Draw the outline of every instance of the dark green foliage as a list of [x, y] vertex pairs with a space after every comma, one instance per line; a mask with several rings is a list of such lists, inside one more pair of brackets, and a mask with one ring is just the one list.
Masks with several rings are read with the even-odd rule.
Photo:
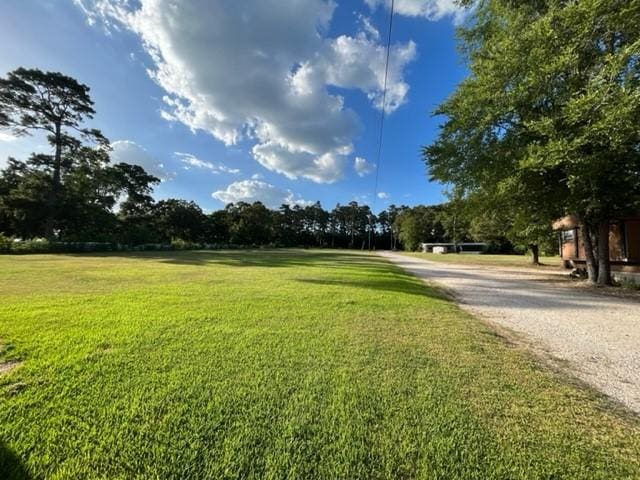
[[464, 242], [475, 240], [484, 241], [484, 239], [475, 237], [468, 231], [471, 217], [467, 207], [467, 201], [459, 200], [452, 200], [445, 204], [428, 206], [403, 207], [397, 211], [393, 226], [400, 244], [405, 250], [412, 251], [417, 250], [422, 242], [445, 242], [449, 243]]
[[[64, 186], [63, 176], [69, 172], [73, 165], [73, 158], [82, 147], [82, 141], [94, 142], [101, 148], [107, 148], [108, 142], [98, 130], [83, 127], [85, 120], [93, 118], [95, 113], [88, 87], [72, 78], [57, 72], [45, 72], [35, 69], [18, 68], [0, 80], [0, 127], [10, 128], [15, 134], [25, 135], [35, 130], [43, 131], [48, 134], [47, 139], [53, 150], [53, 155], [42, 154], [31, 156], [30, 166], [37, 170], [48, 184], [42, 210], [46, 216], [43, 234], [51, 240], [61, 225], [57, 217], [65, 210], [61, 197]], [[71, 136], [70, 131], [74, 132], [78, 137]]]
[[[126, 241], [136, 236], [136, 231], [145, 227], [145, 220], [150, 221], [153, 202], [150, 196], [151, 185], [159, 180], [147, 174], [140, 167], [124, 164], [110, 165], [107, 150], [87, 147], [81, 147], [64, 157], [68, 165], [62, 175], [56, 201], [59, 211], [56, 217], [56, 241], [105, 242]], [[7, 167], [0, 172], [0, 232], [20, 238], [27, 239], [46, 236], [48, 195], [50, 188], [50, 177], [40, 163], [40, 155], [33, 155], [25, 163], [10, 159]], [[139, 235], [135, 243], [145, 243], [158, 240], [158, 236], [155, 232], [148, 235]], [[119, 199], [122, 203], [119, 214], [114, 213]]]
[[190, 202], [183, 200], [169, 199], [158, 202], [153, 209], [153, 220], [161, 237], [159, 241], [170, 241], [178, 239], [189, 242], [195, 242], [199, 241], [203, 238], [204, 232], [205, 215], [200, 208], [194, 202]]
[[[150, 195], [153, 187], [159, 180], [145, 172], [141, 167], [126, 164], [110, 165], [108, 140], [97, 130], [85, 127], [84, 122], [95, 115], [88, 87], [63, 74], [20, 68], [0, 79], [0, 127], [10, 128], [15, 134], [23, 135], [35, 130], [45, 131], [53, 154], [35, 154], [25, 161], [9, 160], [8, 165], [0, 174], [0, 233], [26, 239], [45, 237], [52, 242], [112, 242], [134, 237], [138, 240], [148, 241], [158, 235], [146, 235], [135, 231], [145, 227], [145, 218], [154, 202]], [[113, 212], [120, 201], [122, 214], [119, 219]], [[24, 244], [26, 251], [38, 250]]]
[[273, 213], [260, 202], [255, 202], [252, 204], [242, 202], [227, 205], [224, 211], [227, 228], [226, 229], [228, 235], [225, 240], [229, 243], [248, 246], [255, 245], [265, 245], [273, 241]]
[[331, 246], [336, 247], [359, 248], [363, 249], [367, 248], [369, 230], [374, 228], [375, 224], [375, 220], [369, 207], [365, 205], [361, 206], [355, 201], [351, 201], [348, 205], [341, 206], [339, 203], [331, 213], [332, 218], [331, 227]]
[[423, 151], [433, 179], [453, 184], [465, 194], [472, 193], [489, 200], [483, 209], [496, 211], [510, 220], [522, 242], [538, 247], [548, 234], [545, 227], [560, 215], [571, 213], [579, 215], [582, 230], [593, 244], [587, 251], [591, 280], [608, 281], [608, 221], [638, 210], [640, 199], [640, 2], [593, 0], [574, 2], [543, 0], [516, 2], [512, 0], [486, 0], [478, 2], [474, 20], [460, 30], [461, 48], [467, 59], [471, 74], [435, 112], [446, 117], [439, 138]]
[[440, 206], [418, 206], [411, 208], [405, 208], [397, 217], [395, 221], [399, 239], [405, 250], [413, 251], [418, 249], [420, 242], [441, 242], [447, 240], [442, 222], [441, 214], [444, 209]]
[[44, 224], [46, 220], [46, 212], [44, 207], [46, 203], [46, 197], [49, 184], [46, 174], [29, 166], [27, 162], [20, 162], [10, 157], [7, 166], [0, 175], [0, 231], [23, 238], [30, 238], [44, 235]]

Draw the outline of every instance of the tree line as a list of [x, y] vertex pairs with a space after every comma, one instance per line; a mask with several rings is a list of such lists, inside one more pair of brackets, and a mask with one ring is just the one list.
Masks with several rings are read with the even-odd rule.
[[0, 176], [0, 232], [25, 238], [41, 235], [50, 239], [85, 239], [135, 243], [182, 238], [205, 238], [244, 244], [316, 245], [358, 248], [396, 246], [415, 248], [418, 240], [484, 240], [505, 249], [525, 246], [535, 262], [539, 251], [549, 246], [551, 222], [569, 213], [578, 217], [590, 282], [610, 284], [609, 227], [611, 220], [640, 212], [640, 2], [617, 0], [586, 0], [578, 2], [555, 0], [459, 0], [474, 7], [472, 17], [458, 29], [460, 48], [471, 73], [434, 113], [444, 118], [438, 138], [421, 152], [432, 179], [452, 186], [451, 200], [444, 206], [388, 210], [374, 217], [368, 207], [350, 203], [325, 212], [320, 206], [284, 207], [273, 213], [260, 204], [235, 204], [207, 216], [193, 203], [176, 200], [154, 201], [150, 194], [159, 180], [135, 165], [109, 163], [109, 142], [99, 131], [83, 127], [95, 114], [88, 87], [62, 74], [19, 68], [0, 80], [0, 125], [19, 135], [39, 130], [46, 133], [52, 154], [35, 154], [25, 160], [10, 159]]
[[488, 241], [496, 251], [512, 251], [517, 245], [502, 224], [481, 225], [467, 200], [455, 200], [442, 205], [409, 207], [392, 205], [375, 216], [369, 207], [353, 201], [326, 211], [318, 202], [311, 205], [283, 205], [274, 211], [261, 203], [234, 202], [221, 210], [205, 213], [196, 203], [179, 199], [154, 200], [151, 193], [160, 180], [136, 165], [110, 162], [110, 142], [101, 132], [84, 126], [95, 114], [88, 87], [63, 74], [19, 68], [0, 80], [0, 124], [19, 135], [37, 131], [46, 131], [52, 154], [33, 154], [25, 160], [9, 158], [6, 167], [0, 171], [0, 233], [7, 237], [23, 239], [43, 238], [60, 242], [103, 242], [131, 246], [169, 243], [253, 246], [304, 246], [367, 249], [418, 249], [421, 242], [460, 242], [472, 240]]
[[473, 17], [457, 31], [470, 74], [435, 112], [444, 118], [438, 138], [422, 152], [432, 178], [453, 186], [456, 197], [475, 205], [476, 212], [488, 222], [499, 222], [535, 250], [548, 234], [548, 224], [569, 213], [578, 217], [586, 254], [588, 275], [591, 282], [605, 284], [611, 281], [609, 253], [609, 224], [619, 218], [640, 213], [640, 2], [619, 0], [562, 1], [558, 0], [461, 0], [475, 7]]

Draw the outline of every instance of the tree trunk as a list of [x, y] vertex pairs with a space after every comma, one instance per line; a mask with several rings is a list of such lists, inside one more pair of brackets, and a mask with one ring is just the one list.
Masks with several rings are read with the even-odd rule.
[[52, 240], [54, 237], [54, 231], [56, 219], [58, 194], [61, 178], [61, 167], [62, 145], [61, 125], [58, 121], [55, 126], [55, 149], [54, 164], [51, 188], [50, 189], [47, 198], [47, 215], [45, 223], [45, 236], [48, 240]]
[[540, 265], [539, 258], [539, 246], [536, 244], [529, 244], [529, 249], [531, 253], [531, 263], [534, 265]]
[[595, 255], [591, 235], [591, 230], [588, 223], [582, 221], [580, 229], [582, 233], [583, 245], [584, 246], [587, 269], [589, 283], [596, 284], [598, 277], [598, 261]]
[[610, 265], [609, 242], [609, 221], [604, 221], [599, 223], [598, 228], [598, 271], [597, 284], [601, 286], [611, 285], [611, 270]]

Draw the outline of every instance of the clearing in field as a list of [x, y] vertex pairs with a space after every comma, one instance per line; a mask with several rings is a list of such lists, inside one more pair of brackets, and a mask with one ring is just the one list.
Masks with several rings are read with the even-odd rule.
[[485, 325], [465, 313], [438, 292], [376, 256], [348, 251], [266, 251], [14, 256], [0, 257], [0, 363], [21, 362], [0, 376], [0, 467], [7, 478], [322, 478], [599, 479], [640, 478], [640, 427], [636, 419], [608, 408], [603, 399], [539, 366], [529, 355], [505, 343]]

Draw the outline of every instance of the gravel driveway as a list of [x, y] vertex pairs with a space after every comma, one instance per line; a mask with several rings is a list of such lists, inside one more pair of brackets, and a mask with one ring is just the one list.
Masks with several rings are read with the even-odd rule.
[[558, 359], [564, 360], [573, 374], [637, 412], [640, 412], [640, 301], [600, 295], [552, 282], [554, 275], [510, 268], [444, 264], [381, 251], [380, 255], [425, 280], [436, 282], [451, 291], [466, 310], [524, 335], [526, 342]]

